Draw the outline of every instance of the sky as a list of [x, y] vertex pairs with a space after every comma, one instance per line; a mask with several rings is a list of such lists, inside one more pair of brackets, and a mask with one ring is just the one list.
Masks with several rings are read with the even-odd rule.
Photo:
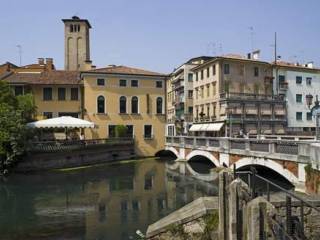
[[90, 33], [90, 39], [91, 59], [96, 67], [103, 67], [110, 64], [123, 65], [142, 68], [163, 73], [169, 73], [190, 58], [205, 55], [209, 56], [233, 53], [245, 55], [253, 49], [261, 49], [261, 60], [271, 61], [274, 57], [273, 49], [274, 33], [277, 32], [278, 55], [284, 60], [302, 63], [313, 61], [316, 66], [320, 66], [320, 13], [320, 0], [219, 0], [198, 0], [194, 1], [186, 0], [54, 0], [50, 1], [42, 0], [0, 0], [1, 11], [0, 16], [1, 31], [0, 38], [0, 64], [8, 61], [19, 65], [19, 53], [17, 45], [22, 45], [22, 65], [35, 63], [39, 57], [52, 57], [57, 68], [62, 70], [64, 66], [64, 27], [61, 19], [70, 18], [74, 15], [88, 19], [93, 27]]

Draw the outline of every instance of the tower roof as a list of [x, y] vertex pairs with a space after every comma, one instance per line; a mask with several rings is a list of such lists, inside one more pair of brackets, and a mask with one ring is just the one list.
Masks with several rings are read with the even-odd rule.
[[81, 19], [77, 16], [73, 16], [72, 18], [68, 19], [62, 19], [62, 20], [64, 23], [69, 22], [79, 23], [80, 22], [85, 22], [87, 24], [88, 28], [92, 28], [92, 27], [88, 20], [86, 19]]

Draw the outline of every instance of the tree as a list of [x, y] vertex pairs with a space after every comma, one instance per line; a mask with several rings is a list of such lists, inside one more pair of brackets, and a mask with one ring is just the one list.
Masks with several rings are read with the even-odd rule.
[[118, 125], [115, 127], [116, 137], [119, 138], [126, 137], [127, 135], [127, 127], [123, 125]]
[[25, 150], [25, 144], [28, 137], [29, 131], [26, 127], [26, 123], [31, 120], [34, 115], [35, 109], [33, 98], [30, 94], [23, 96], [15, 97], [9, 85], [5, 81], [0, 81], [0, 175], [6, 173], [11, 166], [18, 160], [22, 157]]

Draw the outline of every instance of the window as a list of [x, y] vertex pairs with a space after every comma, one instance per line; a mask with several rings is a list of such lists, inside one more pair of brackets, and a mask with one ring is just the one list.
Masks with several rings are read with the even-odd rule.
[[78, 88], [71, 88], [71, 100], [74, 101], [78, 101], [79, 98], [78, 93]]
[[43, 100], [46, 101], [51, 101], [52, 99], [52, 88], [43, 88]]
[[156, 113], [158, 114], [162, 114], [163, 112], [163, 101], [161, 97], [158, 97], [156, 100]]
[[203, 80], [204, 76], [204, 70], [201, 70], [201, 80]]
[[131, 87], [138, 87], [138, 80], [131, 80]]
[[97, 85], [100, 86], [105, 86], [105, 79], [99, 78], [97, 80]]
[[196, 93], [196, 99], [198, 99], [198, 96], [199, 92], [198, 88], [195, 89]]
[[152, 137], [152, 125], [144, 125], [144, 138], [147, 139], [151, 139]]
[[120, 79], [119, 82], [119, 86], [122, 87], [126, 87], [127, 85], [127, 81], [124, 79]]
[[79, 33], [80, 31], [80, 25], [77, 25], [77, 29]]
[[201, 98], [204, 98], [204, 87], [202, 85], [200, 94]]
[[278, 78], [280, 84], [285, 82], [285, 76], [283, 75], [279, 75]]
[[207, 77], [210, 77], [210, 70], [211, 69], [207, 68]]
[[49, 119], [53, 117], [53, 113], [51, 112], [43, 112], [43, 116], [45, 119]]
[[70, 26], [70, 32], [73, 32], [73, 28], [74, 30], [72, 23]]
[[23, 95], [23, 86], [15, 86], [14, 88], [14, 92], [15, 96]]
[[307, 85], [311, 85], [312, 81], [312, 78], [311, 77], [307, 77], [306, 79], [306, 83]]
[[103, 96], [99, 96], [97, 99], [97, 113], [103, 114], [104, 112], [105, 114], [105, 98]]
[[58, 115], [58, 117], [66, 116], [75, 117], [73, 118], [78, 118], [79, 117], [79, 113], [75, 112], [59, 112]]
[[193, 97], [193, 90], [188, 90], [188, 98], [192, 99]]
[[211, 96], [210, 95], [210, 86], [211, 85], [207, 84], [207, 97]]
[[119, 108], [120, 113], [125, 114], [123, 113], [127, 113], [126, 104], [126, 98], [125, 96], [121, 96], [119, 102], [120, 102], [119, 107], [120, 105], [120, 110]]
[[259, 76], [259, 68], [258, 67], [254, 67], [254, 76], [257, 77]]
[[224, 64], [224, 74], [230, 74], [230, 65], [228, 64]]
[[153, 176], [149, 174], [147, 175], [145, 175], [144, 185], [144, 189], [147, 190], [151, 190], [153, 186]]
[[212, 74], [215, 75], [216, 73], [216, 67], [215, 63], [212, 67]]
[[191, 114], [193, 113], [193, 107], [188, 107], [188, 113]]
[[128, 125], [124, 126], [126, 127], [126, 132], [123, 134], [126, 136], [117, 136], [116, 130], [117, 126], [121, 126], [119, 125], [109, 125], [108, 128], [108, 137], [111, 138], [120, 137], [124, 137], [133, 138], [133, 125]]
[[198, 80], [198, 72], [195, 73], [196, 79], [197, 82]]
[[64, 101], [66, 98], [66, 89], [64, 88], [58, 88], [58, 100], [60, 101]]
[[302, 112], [296, 112], [296, 120], [302, 120]]
[[296, 102], [298, 103], [302, 103], [302, 94], [296, 94]]
[[162, 81], [156, 81], [156, 88], [162, 88]]
[[302, 84], [302, 76], [296, 76], [296, 84]]
[[135, 96], [131, 98], [131, 113], [134, 114], [138, 114], [138, 97]]
[[188, 75], [188, 81], [191, 82], [193, 81], [193, 75], [194, 74], [190, 73]]
[[312, 112], [307, 112], [306, 119], [307, 121], [311, 121], [312, 119]]

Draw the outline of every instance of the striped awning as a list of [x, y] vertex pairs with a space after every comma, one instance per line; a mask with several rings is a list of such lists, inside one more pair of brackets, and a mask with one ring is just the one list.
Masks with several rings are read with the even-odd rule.
[[220, 131], [220, 130], [224, 124], [225, 123], [210, 123], [206, 124], [196, 124], [192, 125], [190, 129], [188, 130], [191, 131]]

